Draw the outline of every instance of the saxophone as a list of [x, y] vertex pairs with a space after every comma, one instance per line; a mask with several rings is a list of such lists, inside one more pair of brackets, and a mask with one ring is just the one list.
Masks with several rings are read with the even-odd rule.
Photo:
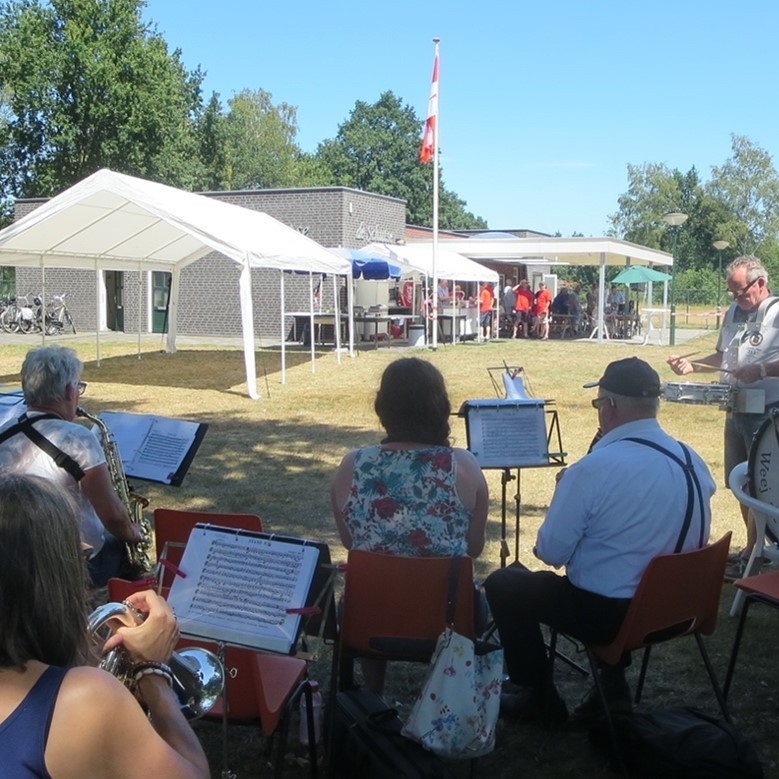
[[132, 523], [140, 525], [144, 540], [137, 542], [126, 542], [127, 559], [131, 567], [140, 574], [149, 573], [152, 568], [152, 561], [149, 552], [152, 542], [152, 530], [150, 522], [144, 515], [143, 510], [149, 505], [149, 499], [135, 492], [128, 484], [120, 454], [115, 440], [108, 427], [103, 420], [78, 406], [76, 415], [89, 420], [98, 428], [101, 444], [105, 454], [113, 488], [128, 511]]

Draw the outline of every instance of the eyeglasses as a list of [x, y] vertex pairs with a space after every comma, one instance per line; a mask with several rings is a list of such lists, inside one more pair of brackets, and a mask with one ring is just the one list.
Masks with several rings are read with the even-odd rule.
[[614, 404], [615, 406], [613, 398], [606, 396], [600, 397], [592, 399], [591, 402], [592, 407], [597, 410], [604, 401], [608, 401], [608, 402], [613, 408]]
[[87, 387], [87, 383], [82, 381], [78, 381], [76, 385], [77, 391], [78, 391], [78, 395], [81, 396], [85, 393]]
[[728, 289], [728, 293], [734, 298], [743, 297], [757, 281], [758, 282], [762, 277], [758, 276], [741, 289], [737, 290]]

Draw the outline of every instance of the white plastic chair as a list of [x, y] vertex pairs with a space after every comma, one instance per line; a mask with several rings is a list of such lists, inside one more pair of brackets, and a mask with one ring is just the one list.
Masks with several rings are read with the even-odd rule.
[[[768, 528], [775, 536], [779, 537], [779, 508], [769, 503], [756, 499], [748, 493], [748, 463], [745, 461], [735, 466], [730, 473], [728, 480], [729, 487], [741, 504], [747, 507], [751, 510], [754, 517], [756, 532], [756, 541], [745, 568], [744, 577], [751, 575], [755, 559], [766, 556], [773, 563], [779, 563], [779, 550], [773, 542], [766, 543], [766, 532]], [[744, 592], [739, 589], [734, 598], [729, 615], [734, 616], [739, 613], [744, 596]]]

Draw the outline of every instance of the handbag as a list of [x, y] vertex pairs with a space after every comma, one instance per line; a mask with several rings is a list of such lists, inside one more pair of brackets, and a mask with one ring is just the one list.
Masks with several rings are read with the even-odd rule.
[[447, 626], [438, 638], [428, 671], [420, 692], [402, 729], [403, 735], [416, 741], [437, 755], [448, 758], [475, 758], [493, 751], [495, 743], [495, 731], [499, 713], [501, 688], [503, 676], [503, 650], [499, 646], [471, 639], [456, 632], [453, 628], [457, 570], [455, 558], [450, 578], [447, 611]]

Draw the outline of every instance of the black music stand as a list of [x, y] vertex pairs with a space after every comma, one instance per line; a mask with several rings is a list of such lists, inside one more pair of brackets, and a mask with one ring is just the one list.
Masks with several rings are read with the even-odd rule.
[[[515, 510], [514, 562], [519, 558], [520, 513], [521, 498], [520, 489], [522, 468], [564, 467], [566, 454], [563, 450], [557, 409], [547, 409], [554, 401], [522, 397], [497, 399], [478, 399], [465, 401], [457, 414], [465, 419], [468, 447], [483, 469], [501, 469], [501, 564], [504, 568], [510, 553], [507, 538], [507, 487], [509, 482], [517, 479], [517, 491], [514, 496]], [[516, 475], [511, 474], [516, 468]]]

